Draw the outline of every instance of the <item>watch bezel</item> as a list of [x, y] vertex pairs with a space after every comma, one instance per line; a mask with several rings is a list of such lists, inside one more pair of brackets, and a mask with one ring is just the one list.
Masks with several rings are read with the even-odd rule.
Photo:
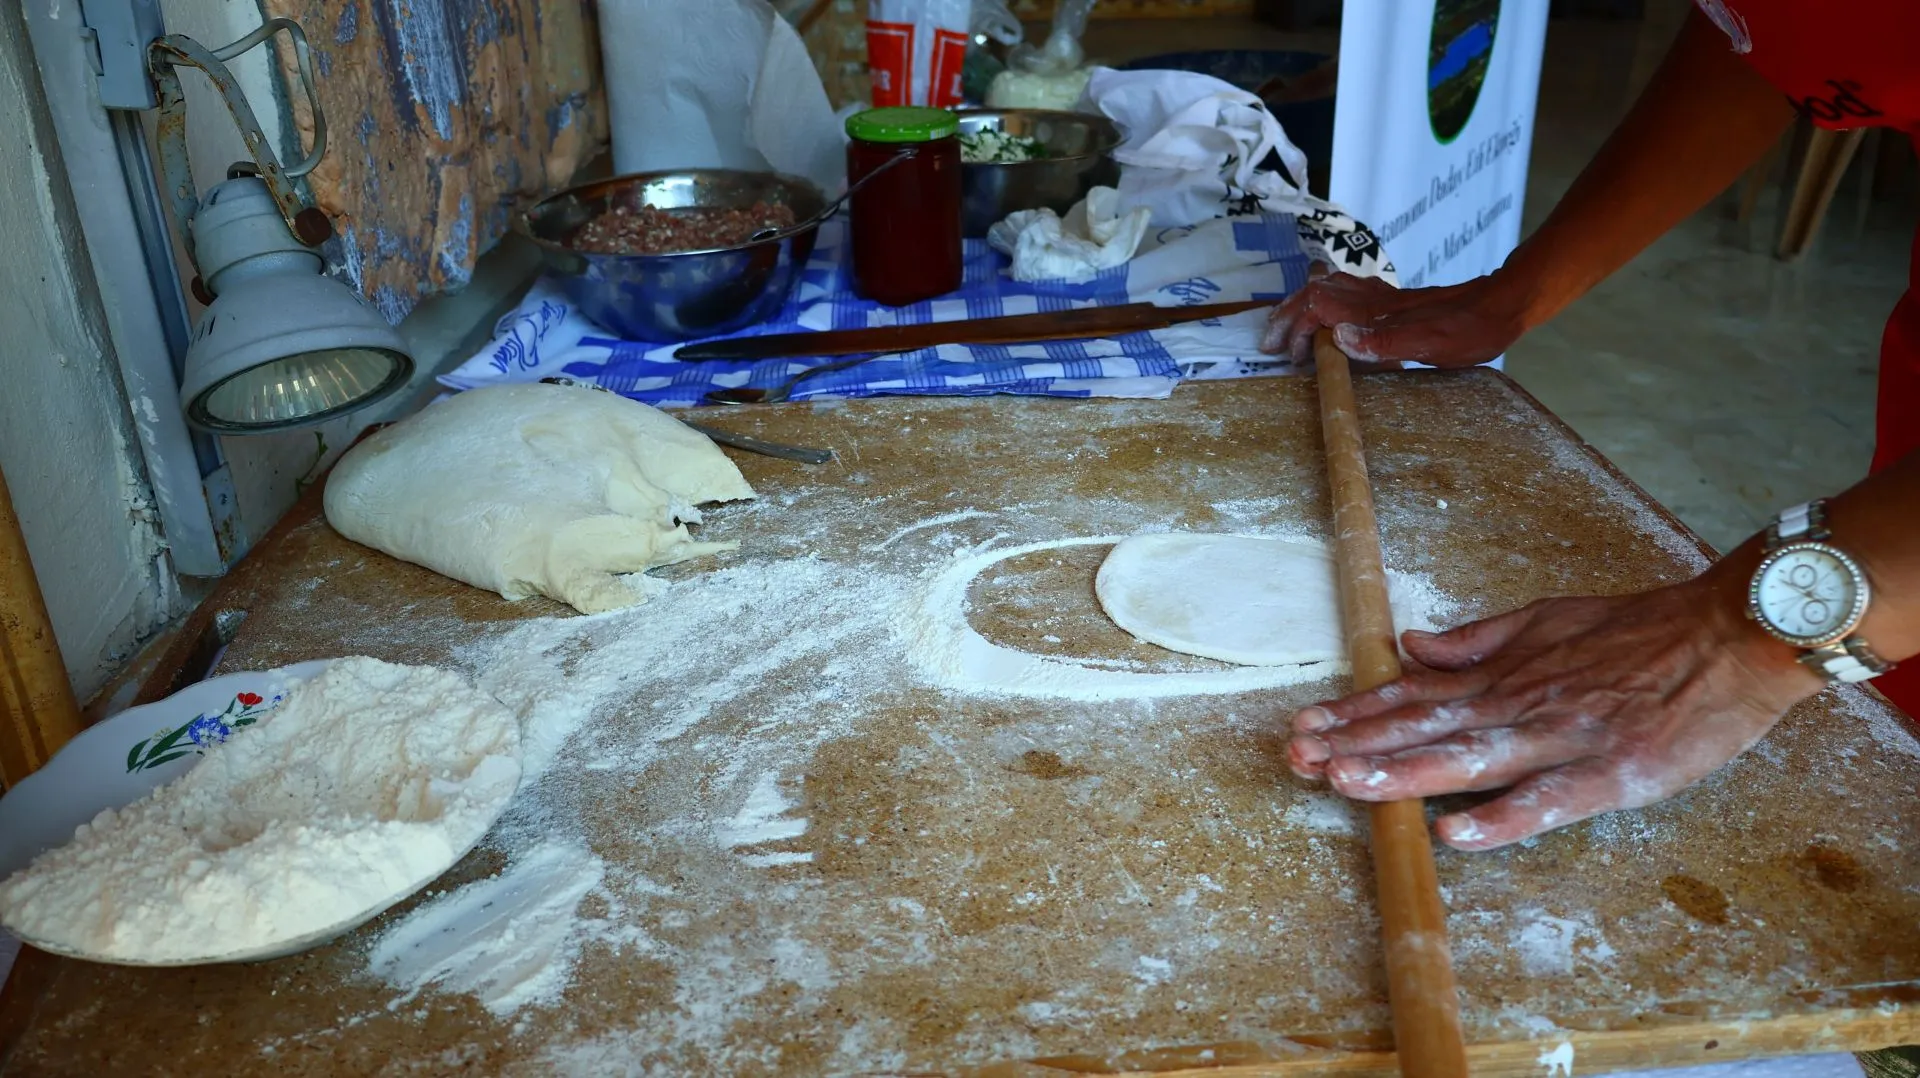
[[[1826, 542], [1806, 540], [1783, 545], [1767, 553], [1751, 575], [1748, 591], [1748, 614], [1766, 633], [1781, 641], [1800, 648], [1818, 648], [1843, 641], [1853, 634], [1863, 620], [1871, 597], [1869, 581], [1860, 565], [1841, 549]], [[1853, 601], [1847, 616], [1836, 630], [1816, 636], [1797, 636], [1781, 630], [1769, 620], [1759, 602], [1759, 588], [1768, 570], [1788, 555], [1802, 551], [1816, 551], [1831, 556], [1841, 564], [1853, 580], [1855, 587]]]

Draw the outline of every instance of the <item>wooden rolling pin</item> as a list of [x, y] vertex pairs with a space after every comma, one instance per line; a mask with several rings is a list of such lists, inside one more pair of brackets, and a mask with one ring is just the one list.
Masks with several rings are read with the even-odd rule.
[[[1426, 1078], [1464, 1078], [1468, 1073], [1456, 988], [1424, 805], [1420, 800], [1370, 803], [1371, 843], [1397, 1054], [1401, 1074]], [[1400, 677], [1401, 667], [1348, 359], [1325, 329], [1316, 333], [1314, 351], [1336, 539], [1343, 621], [1355, 692], [1365, 691]]]

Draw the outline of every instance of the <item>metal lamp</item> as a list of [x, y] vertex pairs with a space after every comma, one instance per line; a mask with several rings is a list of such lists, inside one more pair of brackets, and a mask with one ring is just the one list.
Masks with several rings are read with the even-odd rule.
[[[403, 341], [383, 317], [327, 272], [316, 248], [333, 234], [325, 213], [306, 204], [293, 182], [317, 166], [326, 148], [326, 124], [315, 89], [310, 52], [305, 36], [292, 20], [274, 19], [232, 45], [210, 50], [179, 34], [147, 39], [146, 68], [158, 93], [160, 162], [170, 209], [197, 270], [192, 292], [206, 305], [184, 357], [181, 397], [187, 421], [201, 430], [228, 435], [270, 433], [311, 427], [375, 403], [405, 387], [415, 367]], [[313, 146], [302, 162], [283, 168], [224, 61], [251, 49], [281, 30], [289, 35], [313, 117]], [[229, 168], [228, 179], [199, 199], [194, 191], [186, 148], [186, 108], [177, 68], [202, 70], [224, 101], [254, 159]]]
[[399, 336], [382, 317], [339, 282], [325, 276], [321, 257], [291, 234], [260, 177], [242, 176], [213, 187], [193, 220], [196, 258], [210, 303], [196, 325], [185, 358], [182, 398], [190, 424], [219, 434], [245, 434], [298, 429], [319, 424], [382, 399], [405, 385], [414, 367]]

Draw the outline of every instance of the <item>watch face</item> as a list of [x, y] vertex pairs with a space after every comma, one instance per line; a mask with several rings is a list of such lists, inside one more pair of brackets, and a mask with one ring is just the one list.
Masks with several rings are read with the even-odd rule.
[[1782, 549], [1764, 565], [1754, 581], [1752, 597], [1760, 619], [1781, 636], [1814, 646], [1842, 637], [1856, 625], [1864, 604], [1859, 579], [1849, 562], [1836, 551], [1820, 545], [1804, 544]]

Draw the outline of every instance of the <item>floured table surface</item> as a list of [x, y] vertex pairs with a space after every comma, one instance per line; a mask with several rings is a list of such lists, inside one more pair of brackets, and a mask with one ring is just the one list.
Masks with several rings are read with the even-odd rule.
[[[1390, 1070], [1387, 1012], [1361, 814], [1287, 772], [1281, 730], [1292, 709], [1341, 689], [1329, 672], [1299, 683], [1138, 645], [1099, 614], [1091, 582], [1111, 536], [1166, 529], [1324, 537], [1325, 481], [1312, 382], [1276, 379], [1184, 386], [1171, 401], [904, 398], [702, 415], [741, 434], [838, 449], [839, 461], [816, 468], [736, 454], [762, 499], [709, 511], [704, 537], [742, 541], [738, 554], [676, 567], [647, 606], [588, 620], [542, 600], [512, 604], [339, 539], [306, 503], [214, 601], [249, 613], [222, 671], [352, 654], [459, 667], [527, 715], [534, 777], [489, 841], [429, 893], [333, 946], [278, 963], [165, 971], [36, 960], [12, 987], [0, 1017], [7, 1075], [134, 1073], [956, 1073], [1240, 1066], [1238, 1073]], [[1681, 799], [1488, 854], [1438, 853], [1470, 1041], [1483, 1074], [1643, 1065], [1914, 1041], [1920, 987], [1920, 753], [1898, 714], [1850, 689], [1804, 705], [1757, 748]], [[1706, 563], [1695, 541], [1497, 373], [1364, 377], [1357, 386], [1388, 560], [1405, 592], [1438, 621], [1456, 622], [1552, 594], [1626, 591], [1686, 578]], [[484, 876], [560, 864], [585, 899], [539, 924], [554, 935], [542, 965], [479, 976], [479, 993], [394, 987], [398, 966], [374, 944], [413, 910]]]

